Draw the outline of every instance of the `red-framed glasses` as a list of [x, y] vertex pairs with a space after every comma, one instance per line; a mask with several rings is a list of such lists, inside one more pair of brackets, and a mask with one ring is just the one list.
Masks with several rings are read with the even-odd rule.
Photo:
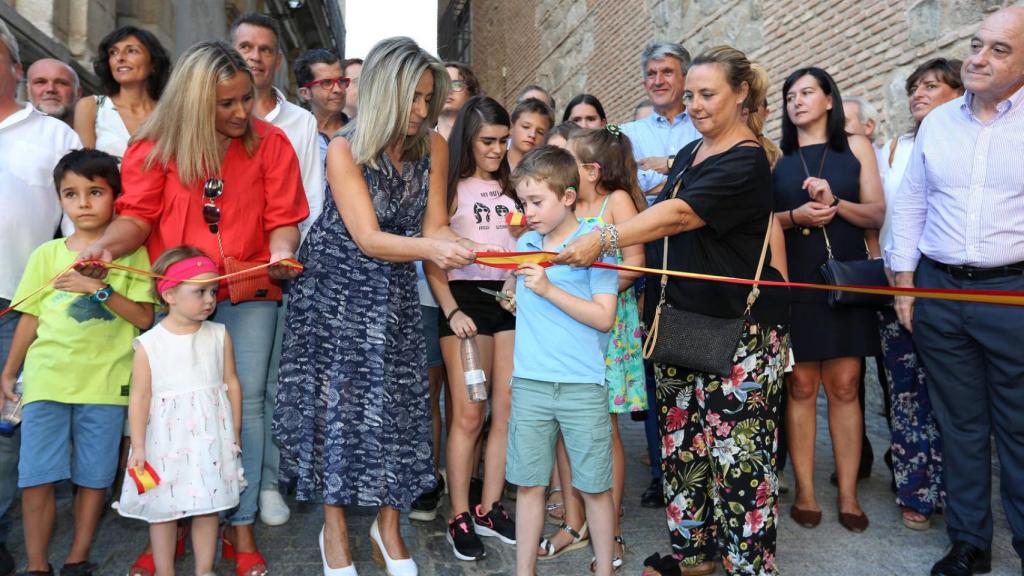
[[336, 78], [327, 78], [308, 82], [302, 85], [303, 88], [308, 88], [319, 87], [325, 90], [331, 90], [336, 85], [344, 89], [348, 88], [351, 83], [351, 78], [347, 77], [338, 77]]

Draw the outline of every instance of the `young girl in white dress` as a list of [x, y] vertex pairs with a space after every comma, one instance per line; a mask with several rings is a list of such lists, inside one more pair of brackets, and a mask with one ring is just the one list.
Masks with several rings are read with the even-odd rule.
[[[217, 277], [217, 265], [200, 251], [186, 245], [168, 250], [154, 263], [153, 270], [166, 278], [156, 281], [156, 291], [168, 315], [152, 329], [137, 338], [128, 414], [131, 433], [131, 449], [122, 493], [117, 507], [121, 515], [148, 521], [157, 576], [173, 576], [176, 539], [176, 520], [191, 516], [191, 532], [197, 575], [212, 574], [218, 529], [218, 512], [236, 507], [244, 484], [240, 456], [241, 392], [235, 366], [231, 339], [222, 324], [205, 321], [216, 309], [218, 282], [196, 282]], [[146, 463], [160, 482], [141, 493], [130, 473], [146, 475]]]

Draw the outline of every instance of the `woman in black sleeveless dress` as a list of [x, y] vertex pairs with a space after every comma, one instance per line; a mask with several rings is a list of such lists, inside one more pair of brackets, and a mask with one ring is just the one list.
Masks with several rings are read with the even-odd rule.
[[[786, 247], [790, 278], [796, 282], [823, 283], [820, 267], [827, 259], [826, 236], [835, 259], [843, 261], [868, 259], [864, 229], [880, 228], [884, 215], [884, 201], [873, 148], [867, 138], [846, 136], [841, 98], [833, 79], [822, 69], [808, 68], [795, 71], [784, 83], [783, 94], [786, 102], [781, 145], [785, 155], [777, 162], [774, 174], [775, 209], [786, 234]], [[859, 507], [856, 494], [856, 477], [860, 459], [863, 424], [858, 395], [862, 358], [880, 353], [875, 311], [869, 308], [830, 308], [824, 291], [797, 290], [792, 292], [791, 331], [796, 367], [788, 379], [787, 436], [796, 479], [797, 491], [791, 515], [799, 523], [810, 528], [820, 523], [821, 513], [815, 497], [813, 479], [816, 407], [819, 385], [823, 382], [829, 402], [829, 420], [839, 484], [839, 521], [845, 527], [858, 533], [867, 527], [868, 520]]]

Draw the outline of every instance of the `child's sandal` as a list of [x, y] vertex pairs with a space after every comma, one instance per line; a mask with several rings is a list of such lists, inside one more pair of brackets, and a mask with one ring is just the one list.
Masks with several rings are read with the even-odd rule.
[[585, 547], [589, 544], [588, 528], [586, 523], [583, 524], [582, 529], [578, 532], [563, 521], [559, 529], [567, 533], [572, 537], [571, 541], [560, 549], [556, 549], [550, 539], [541, 537], [540, 548], [544, 550], [544, 555], [538, 554], [538, 560], [546, 560], [558, 557], [562, 554], [570, 551]]
[[[613, 570], [617, 571], [624, 565], [625, 548], [624, 541], [621, 536], [615, 536], [614, 539], [615, 543], [619, 545], [622, 551], [621, 556], [613, 553], [613, 563], [612, 561]], [[590, 565], [590, 570], [592, 573], [596, 572], [596, 557], [592, 557]]]

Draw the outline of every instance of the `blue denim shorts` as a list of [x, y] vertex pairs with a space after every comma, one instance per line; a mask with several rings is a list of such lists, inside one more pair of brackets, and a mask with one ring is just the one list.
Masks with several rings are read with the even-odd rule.
[[506, 478], [510, 483], [520, 486], [545, 486], [549, 484], [555, 457], [555, 445], [560, 430], [572, 468], [572, 486], [586, 493], [599, 493], [609, 490], [612, 484], [611, 439], [611, 427], [607, 404], [607, 390], [602, 384], [548, 382], [518, 378], [512, 378], [512, 401], [508, 437], [506, 468]]
[[104, 489], [112, 485], [117, 473], [120, 443], [127, 407], [112, 405], [82, 404], [68, 404], [50, 401], [36, 401], [22, 406], [22, 437], [18, 475], [18, 487], [26, 488], [69, 479], [76, 485], [87, 488]]

